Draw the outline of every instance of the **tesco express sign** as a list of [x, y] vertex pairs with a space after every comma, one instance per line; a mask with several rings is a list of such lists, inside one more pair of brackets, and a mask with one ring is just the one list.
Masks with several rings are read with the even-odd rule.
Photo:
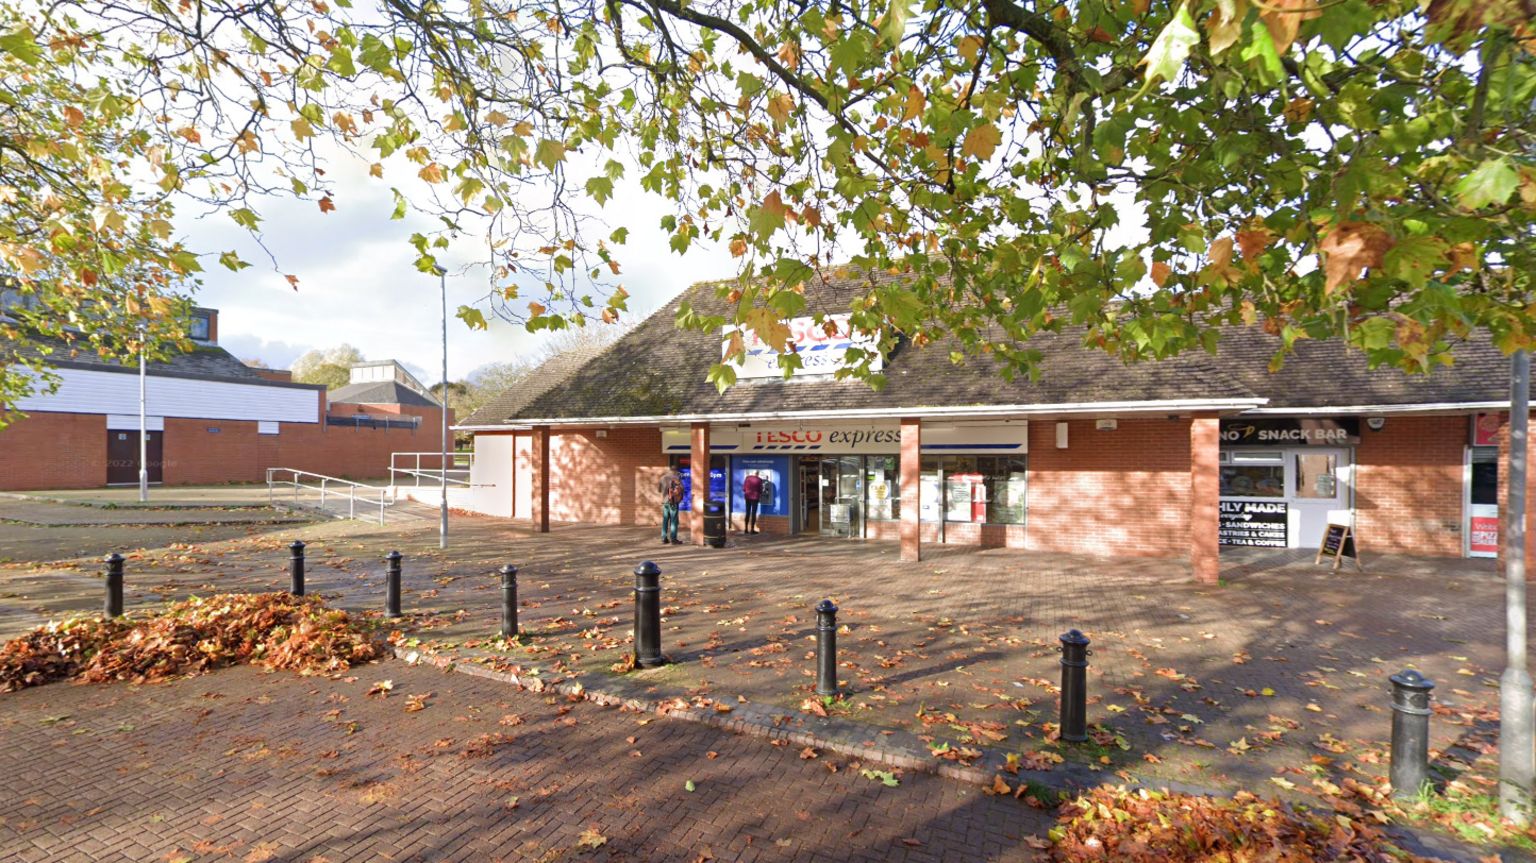
[[[802, 363], [793, 375], [828, 375], [836, 373], [844, 365], [848, 350], [855, 348], [870, 350], [875, 349], [875, 338], [852, 331], [850, 314], [829, 315], [819, 324], [814, 317], [800, 317], [786, 321], [794, 350]], [[779, 364], [780, 351], [762, 340], [752, 328], [726, 325], [722, 330], [722, 358], [729, 349], [729, 343], [733, 334], [740, 333], [745, 351], [745, 357], [733, 363], [738, 379], [747, 378], [782, 377], [783, 371]], [[882, 359], [878, 355], [870, 365], [873, 372], [882, 369]]]

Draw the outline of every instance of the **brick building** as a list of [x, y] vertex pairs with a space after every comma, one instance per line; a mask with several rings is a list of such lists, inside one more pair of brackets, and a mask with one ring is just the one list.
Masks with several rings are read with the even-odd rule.
[[[267, 468], [284, 467], [341, 477], [368, 478], [388, 476], [391, 452], [437, 449], [440, 441], [440, 406], [420, 393], [378, 392], [379, 404], [362, 401], [368, 394], [351, 385], [347, 403], [335, 404], [322, 385], [293, 383], [287, 372], [250, 368], [218, 345], [218, 315], [214, 309], [197, 309], [193, 319], [194, 351], [148, 365], [145, 378], [148, 480], [169, 485], [264, 481]], [[0, 435], [0, 490], [84, 488], [138, 483], [140, 422], [138, 369], [60, 347], [49, 359], [61, 381], [56, 391], [37, 393], [12, 406], [11, 424]]]
[[[1194, 354], [1128, 366], [1066, 334], [1043, 334], [1030, 343], [1043, 356], [1041, 379], [1005, 381], [987, 356], [950, 363], [950, 346], [899, 344], [883, 361], [883, 390], [830, 375], [854, 339], [822, 333], [806, 319], [792, 322], [805, 368], [786, 381], [775, 366], [774, 354], [748, 335], [748, 356], [734, 385], [721, 395], [705, 376], [720, 354], [720, 335], [676, 329], [677, 304], [687, 300], [700, 315], [722, 312], [711, 286], [695, 286], [596, 356], [570, 358], [466, 419], [460, 429], [475, 434], [474, 487], [464, 493], [463, 506], [547, 528], [549, 521], [648, 524], [660, 522], [657, 480], [670, 464], [689, 477], [688, 518], [697, 543], [707, 498], [723, 504], [733, 529], [741, 528], [741, 482], [751, 472], [768, 481], [760, 518], [763, 531], [898, 540], [904, 558], [917, 560], [925, 543], [957, 543], [1108, 555], [1188, 556], [1200, 578], [1214, 579], [1220, 544], [1316, 549], [1329, 523], [1352, 523], [1363, 551], [1455, 556], [1497, 553], [1503, 412], [1509, 408], [1507, 360], [1484, 339], [1458, 346], [1456, 364], [1423, 378], [1367, 366], [1363, 357], [1335, 342], [1301, 342], [1280, 372], [1266, 370], [1278, 342], [1257, 328], [1229, 327], [1216, 355]], [[856, 285], [836, 282], [807, 296], [812, 308], [847, 308]], [[693, 479], [704, 464], [709, 480]]]

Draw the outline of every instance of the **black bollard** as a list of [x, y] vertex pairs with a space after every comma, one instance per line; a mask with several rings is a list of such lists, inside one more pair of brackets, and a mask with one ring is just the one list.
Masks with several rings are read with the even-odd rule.
[[838, 681], [836, 655], [836, 615], [839, 608], [829, 599], [824, 599], [814, 607], [817, 620], [816, 628], [817, 648], [817, 673], [816, 694], [823, 696], [834, 696], [838, 694]]
[[1428, 781], [1428, 741], [1431, 692], [1435, 684], [1411, 668], [1389, 677], [1392, 687], [1392, 711], [1390, 779], [1393, 797], [1410, 798], [1418, 796]]
[[115, 552], [106, 557], [105, 586], [106, 590], [104, 607], [105, 617], [112, 618], [122, 616], [124, 612], [123, 585], [124, 575], [124, 558], [119, 554]]
[[512, 638], [518, 635], [517, 586], [518, 567], [509, 564], [503, 566], [500, 571], [501, 579], [502, 605], [501, 627], [500, 631], [502, 638]]
[[1062, 673], [1060, 715], [1060, 739], [1069, 742], [1082, 742], [1086, 740], [1086, 676], [1089, 639], [1078, 630], [1073, 629], [1059, 636]]
[[634, 569], [635, 581], [634, 654], [637, 665], [648, 668], [665, 664], [666, 660], [661, 651], [660, 592], [659, 578], [662, 570], [653, 562], [645, 561]]
[[401, 566], [402, 555], [396, 550], [390, 552], [387, 556], [385, 615], [390, 618], [397, 618], [402, 616], [401, 609]]
[[290, 561], [289, 565], [290, 583], [290, 593], [295, 596], [305, 596], [305, 543], [297, 540], [290, 544]]

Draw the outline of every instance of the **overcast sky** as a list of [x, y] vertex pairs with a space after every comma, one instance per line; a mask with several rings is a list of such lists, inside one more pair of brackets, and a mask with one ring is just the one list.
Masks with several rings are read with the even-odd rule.
[[[191, 246], [213, 254], [234, 248], [253, 266], [236, 274], [205, 258], [204, 285], [195, 298], [198, 304], [219, 309], [219, 343], [241, 359], [260, 359], [272, 368], [286, 368], [304, 351], [347, 343], [358, 347], [368, 360], [399, 359], [427, 384], [440, 379], [441, 323], [437, 278], [417, 272], [408, 238], [413, 231], [430, 228], [429, 221], [393, 220], [390, 183], [366, 177], [367, 165], [341, 154], [328, 160], [328, 179], [334, 180], [336, 210], [323, 214], [315, 202], [274, 199], [261, 204], [265, 243], [278, 260], [275, 270], [268, 255], [223, 213], [206, 215], [185, 205], [177, 216]], [[734, 276], [739, 267], [722, 245], [697, 242], [685, 257], [673, 253], [657, 223], [664, 211], [658, 200], [633, 186], [619, 189], [604, 213], [619, 213], [630, 232], [628, 243], [617, 249], [623, 268], [619, 281], [630, 294], [631, 319], [652, 312], [693, 282]], [[470, 331], [453, 315], [458, 306], [481, 298], [488, 290], [483, 268], [461, 275], [454, 272], [471, 260], [467, 255], [457, 260], [444, 256], [451, 270], [447, 281], [449, 377], [457, 381], [484, 364], [512, 359], [536, 351], [540, 341], [516, 325], [495, 321], [488, 331]], [[287, 283], [287, 272], [300, 277], [298, 291]]]

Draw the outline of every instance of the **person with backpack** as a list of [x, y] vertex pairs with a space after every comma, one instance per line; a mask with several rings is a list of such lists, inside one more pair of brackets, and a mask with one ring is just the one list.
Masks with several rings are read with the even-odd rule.
[[680, 544], [677, 536], [680, 505], [684, 498], [685, 492], [681, 476], [675, 469], [669, 468], [659, 480], [658, 489], [662, 498], [662, 544]]
[[758, 533], [757, 520], [761, 500], [765, 486], [765, 482], [759, 474], [754, 472], [747, 475], [742, 481], [742, 495], [745, 505], [744, 533], [753, 534]]

